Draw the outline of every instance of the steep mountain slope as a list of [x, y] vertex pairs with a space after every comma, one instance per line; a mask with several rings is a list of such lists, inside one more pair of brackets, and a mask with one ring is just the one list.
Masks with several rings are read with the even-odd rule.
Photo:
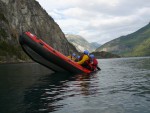
[[123, 56], [150, 56], [150, 22], [149, 24], [135, 32], [126, 36], [122, 36], [107, 43], [101, 46], [100, 48], [96, 49], [96, 51], [104, 51], [111, 52], [115, 54], [117, 54]]
[[73, 51], [76, 52], [78, 51], [69, 43], [64, 34], [58, 25], [47, 13], [39, 4], [39, 3], [34, 0], [0, 0], [0, 49], [0, 61], [3, 62], [15, 62], [21, 60], [28, 60], [29, 58], [24, 53], [20, 47], [19, 43], [18, 42], [18, 38], [20, 34], [26, 31], [29, 31], [41, 38], [57, 50], [67, 55]]
[[96, 46], [92, 46], [94, 45], [90, 43], [82, 37], [78, 35], [67, 34], [65, 35], [69, 42], [74, 45], [79, 52], [83, 52], [85, 50], [89, 50], [91, 52], [95, 50], [96, 48]]
[[96, 49], [100, 47], [102, 45], [96, 42], [93, 42], [89, 44], [91, 45], [91, 46]]

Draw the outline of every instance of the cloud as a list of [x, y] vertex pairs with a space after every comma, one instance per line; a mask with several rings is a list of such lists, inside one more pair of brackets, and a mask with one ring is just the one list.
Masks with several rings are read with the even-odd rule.
[[68, 33], [80, 35], [86, 39], [87, 41], [92, 42], [97, 41], [102, 44], [115, 38], [117, 38], [123, 35], [126, 35], [135, 31], [144, 26], [150, 22], [150, 0], [93, 0], [95, 1], [87, 0], [43, 0], [37, 0], [48, 13], [49, 15], [53, 17], [55, 21], [59, 24], [64, 33], [68, 34]]

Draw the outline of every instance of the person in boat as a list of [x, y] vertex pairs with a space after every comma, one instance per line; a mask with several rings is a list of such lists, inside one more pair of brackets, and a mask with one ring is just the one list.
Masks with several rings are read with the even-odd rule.
[[73, 54], [68, 56], [68, 58], [74, 61], [76, 60], [76, 54], [74, 52]]
[[76, 60], [74, 61], [77, 62], [80, 60], [80, 56], [77, 56]]
[[89, 56], [89, 51], [88, 50], [84, 50], [83, 55], [82, 55], [77, 63], [81, 65], [86, 68], [87, 68], [88, 64], [89, 57], [88, 54]]
[[95, 54], [90, 54], [89, 57], [90, 57], [89, 62], [89, 69], [92, 71], [96, 71], [96, 69], [101, 70], [98, 65], [98, 62], [94, 55]]

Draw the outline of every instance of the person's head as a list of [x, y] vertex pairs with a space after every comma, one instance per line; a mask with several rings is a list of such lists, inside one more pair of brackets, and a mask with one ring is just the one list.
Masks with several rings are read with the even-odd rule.
[[95, 57], [94, 54], [90, 54], [90, 58], [93, 59]]
[[80, 56], [77, 56], [78, 59], [80, 59]]
[[89, 51], [88, 50], [84, 50], [84, 54], [88, 55], [89, 53]]
[[77, 55], [74, 53], [71, 55], [74, 57]]

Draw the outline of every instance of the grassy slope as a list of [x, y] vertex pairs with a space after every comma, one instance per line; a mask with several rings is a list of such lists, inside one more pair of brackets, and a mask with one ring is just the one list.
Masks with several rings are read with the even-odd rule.
[[150, 24], [148, 24], [148, 25], [133, 33], [126, 36], [121, 36], [123, 37], [118, 38], [107, 43], [100, 47], [98, 50], [102, 50], [103, 48], [107, 48], [108, 52], [110, 52], [121, 55], [122, 56], [150, 56], [150, 51], [148, 51], [150, 47], [147, 45], [150, 45]]

